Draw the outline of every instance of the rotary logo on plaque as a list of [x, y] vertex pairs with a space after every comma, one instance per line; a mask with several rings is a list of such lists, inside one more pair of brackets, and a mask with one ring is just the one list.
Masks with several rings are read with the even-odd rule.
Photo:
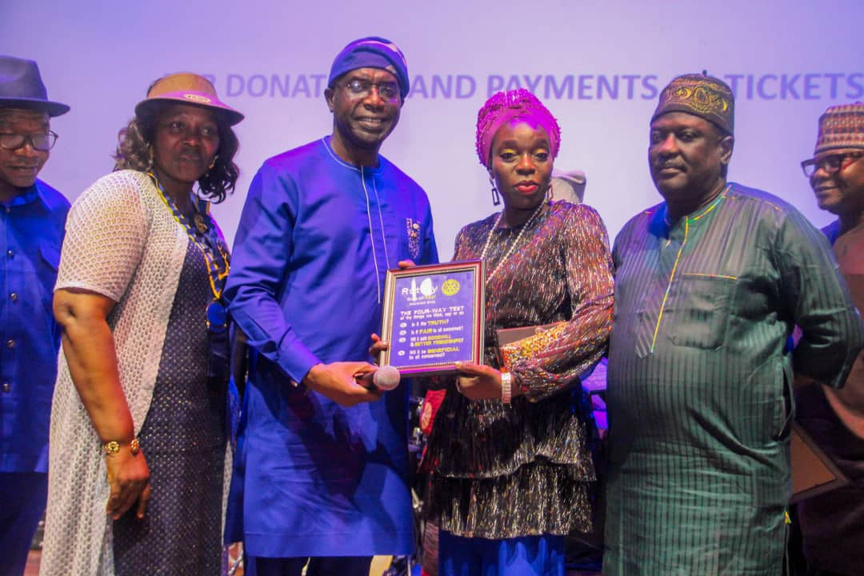
[[442, 284], [441, 289], [442, 293], [446, 296], [452, 296], [458, 293], [460, 289], [460, 284], [457, 280], [453, 279], [448, 279]]

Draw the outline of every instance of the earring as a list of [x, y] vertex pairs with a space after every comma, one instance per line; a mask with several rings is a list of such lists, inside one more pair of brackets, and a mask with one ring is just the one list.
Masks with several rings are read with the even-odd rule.
[[491, 188], [493, 204], [494, 206], [498, 206], [501, 204], [501, 200], [499, 192], [495, 184], [493, 183]]
[[218, 155], [219, 154], [215, 155], [208, 168], [208, 171], [213, 169], [219, 157]]
[[550, 203], [553, 199], [553, 189], [551, 184], [551, 182], [547, 188], [546, 195], [546, 200]]

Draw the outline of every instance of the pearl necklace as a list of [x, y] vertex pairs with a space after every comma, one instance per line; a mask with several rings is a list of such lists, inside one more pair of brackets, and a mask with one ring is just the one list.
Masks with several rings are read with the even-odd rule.
[[[487, 277], [487, 281], [491, 280], [505, 262], [513, 252], [520, 241], [526, 229], [529, 228], [544, 206], [545, 202], [541, 202], [538, 207], [526, 223], [522, 227], [518, 235], [496, 267]], [[496, 229], [503, 215], [504, 209], [499, 214], [488, 234], [485, 244], [481, 253], [480, 259], [484, 261], [490, 245], [494, 230]]]

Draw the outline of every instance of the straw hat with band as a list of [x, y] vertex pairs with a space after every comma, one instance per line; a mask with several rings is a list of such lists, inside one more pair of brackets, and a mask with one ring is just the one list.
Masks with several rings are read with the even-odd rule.
[[191, 73], [177, 73], [162, 77], [151, 85], [145, 99], [137, 104], [135, 108], [136, 115], [140, 115], [151, 110], [160, 103], [182, 103], [210, 109], [223, 115], [231, 126], [235, 125], [244, 119], [244, 115], [220, 101], [213, 84], [204, 77]]

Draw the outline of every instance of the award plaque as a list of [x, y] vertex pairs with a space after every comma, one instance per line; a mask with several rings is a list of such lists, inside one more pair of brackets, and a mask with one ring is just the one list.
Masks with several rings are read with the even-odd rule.
[[793, 493], [790, 502], [794, 503], [848, 484], [849, 480], [837, 467], [829, 457], [797, 422], [792, 422], [790, 443], [791, 473]]
[[476, 260], [387, 271], [381, 337], [389, 343], [389, 349], [381, 353], [379, 360], [381, 366], [390, 365], [396, 367], [402, 375], [427, 376], [457, 373], [455, 362], [483, 363], [485, 307], [485, 278], [482, 261]]

